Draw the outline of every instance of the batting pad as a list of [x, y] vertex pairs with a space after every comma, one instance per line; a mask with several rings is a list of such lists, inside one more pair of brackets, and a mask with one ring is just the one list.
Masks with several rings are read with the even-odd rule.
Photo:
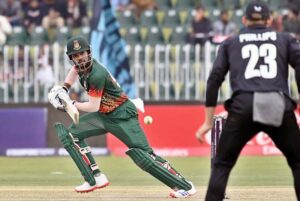
[[92, 186], [94, 186], [96, 183], [92, 170], [89, 165], [83, 158], [83, 156], [80, 151], [78, 147], [79, 146], [75, 144], [72, 136], [69, 132], [64, 126], [64, 125], [60, 123], [56, 123], [54, 127], [55, 127], [59, 139], [71, 157], [74, 161], [76, 165], [80, 171], [85, 180], [86, 181]]
[[150, 154], [143, 150], [138, 148], [132, 148], [127, 151], [126, 154], [131, 157], [134, 162], [142, 169], [150, 174], [159, 180], [166, 185], [173, 189], [179, 189], [190, 190], [192, 187], [182, 176], [173, 174], [173, 173], [169, 171], [166, 167], [162, 166], [160, 161], [156, 160], [155, 156]]

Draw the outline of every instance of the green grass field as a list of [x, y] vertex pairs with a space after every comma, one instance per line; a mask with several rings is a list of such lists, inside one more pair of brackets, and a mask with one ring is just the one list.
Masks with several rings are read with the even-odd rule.
[[[87, 194], [78, 194], [72, 191], [74, 186], [81, 184], [82, 179], [77, 169], [69, 157], [50, 157], [14, 158], [0, 157], [0, 201], [20, 201], [51, 200], [59, 201], [64, 200], [103, 200], [108, 201], [112, 200], [129, 201], [139, 200], [146, 201], [160, 201], [171, 200], [167, 197], [170, 190], [165, 186], [146, 173], [142, 171], [127, 157], [118, 157], [111, 156], [107, 157], [97, 157], [96, 159], [102, 171], [106, 174], [110, 181], [110, 187]], [[290, 171], [284, 158], [280, 156], [273, 156], [271, 157], [241, 157], [238, 162], [231, 175], [228, 188], [227, 193], [231, 200], [241, 201], [248, 200], [270, 200], [291, 201], [296, 200], [293, 188], [292, 176]], [[181, 157], [173, 157], [168, 159], [185, 177], [191, 180], [199, 191], [195, 196], [187, 200], [203, 200], [210, 172], [210, 158], [206, 157], [191, 157], [187, 158]]]

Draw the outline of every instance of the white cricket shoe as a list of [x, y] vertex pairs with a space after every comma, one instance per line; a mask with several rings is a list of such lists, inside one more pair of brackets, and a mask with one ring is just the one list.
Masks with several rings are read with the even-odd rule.
[[191, 188], [190, 190], [185, 190], [181, 189], [176, 191], [171, 191], [170, 193], [170, 197], [175, 198], [185, 198], [189, 197], [193, 195], [197, 192], [192, 182], [188, 181], [188, 183], [190, 183], [192, 187]]
[[103, 188], [109, 185], [109, 182], [106, 176], [102, 173], [100, 175], [95, 177], [96, 184], [93, 186], [92, 186], [87, 182], [85, 182], [81, 185], [76, 187], [75, 190], [76, 192], [81, 193], [87, 193], [93, 191], [97, 189]]

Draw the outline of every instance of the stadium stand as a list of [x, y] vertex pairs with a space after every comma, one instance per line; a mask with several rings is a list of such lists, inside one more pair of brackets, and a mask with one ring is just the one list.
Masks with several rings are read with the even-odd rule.
[[63, 27], [57, 28], [55, 31], [55, 36], [54, 34], [55, 41], [62, 45], [65, 45], [67, 41], [67, 39], [71, 37], [72, 34], [69, 28], [65, 26]]
[[34, 27], [32, 30], [29, 34], [29, 44], [32, 45], [41, 45], [49, 42], [48, 37], [48, 35], [47, 31], [41, 26], [37, 26], [39, 27]]
[[[131, 73], [134, 78], [140, 95], [147, 100], [204, 100], [205, 81], [215, 55], [217, 48], [217, 44], [213, 44], [200, 46], [190, 43], [189, 34], [191, 31], [191, 22], [195, 13], [196, 8], [200, 5], [205, 7], [205, 15], [213, 22], [218, 19], [222, 10], [226, 8], [229, 9], [231, 19], [240, 29], [242, 26], [241, 18], [243, 14], [242, 8], [249, 0], [160, 0], [155, 2], [157, 3], [157, 8], [144, 10], [138, 19], [133, 10], [129, 9], [117, 10], [115, 14], [120, 25], [119, 31], [127, 44], [127, 50], [131, 64]], [[10, 70], [8, 62], [17, 62], [14, 47], [25, 47], [28, 61], [28, 70], [26, 83], [26, 87], [21, 86], [25, 81], [21, 79], [16, 82], [11, 82], [7, 85], [0, 79], [0, 102], [5, 102], [7, 98], [22, 101], [28, 101], [27, 94], [35, 95], [38, 90], [39, 92], [38, 98], [32, 98], [33, 101], [45, 100], [43, 88], [35, 88], [28, 80], [33, 79], [35, 71], [38, 69], [34, 63], [37, 58], [34, 47], [39, 47], [45, 44], [50, 45], [49, 61], [52, 65], [54, 72], [56, 81], [60, 82], [63, 76], [57, 73], [58, 67], [63, 66], [66, 72], [69, 65], [64, 55], [64, 49], [68, 38], [79, 33], [89, 39], [90, 34], [90, 27], [83, 23], [83, 25], [75, 28], [67, 26], [44, 29], [38, 26], [29, 31], [22, 26], [13, 26], [13, 32], [7, 38], [6, 46], [0, 48], [2, 55], [8, 58], [4, 61], [0, 61], [2, 66], [6, 66], [0, 72], [0, 78], [7, 74], [15, 74], [14, 70]], [[284, 20], [284, 3], [279, 0], [265, 0], [274, 11], [279, 18]], [[230, 92], [229, 85], [225, 83], [221, 90], [221, 97], [220, 101], [224, 100]], [[91, 1], [82, 1], [88, 4], [88, 16], [91, 17], [93, 7]], [[293, 96], [298, 96], [295, 89], [295, 80], [291, 80], [291, 91]], [[18, 93], [16, 98], [14, 93]]]
[[143, 12], [140, 19], [140, 23], [141, 25], [154, 26], [158, 24], [156, 16], [155, 11], [151, 10], [147, 10]]
[[23, 45], [27, 43], [27, 34], [25, 28], [21, 26], [17, 26], [13, 27], [12, 33], [9, 36], [8, 34], [7, 45]]

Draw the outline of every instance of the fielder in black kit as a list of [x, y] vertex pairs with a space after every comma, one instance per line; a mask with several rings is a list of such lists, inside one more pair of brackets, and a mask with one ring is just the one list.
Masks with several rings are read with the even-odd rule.
[[218, 96], [218, 91], [227, 73], [230, 72], [230, 82], [233, 93], [231, 98], [225, 102], [225, 107], [228, 112], [228, 117], [222, 131], [214, 162], [205, 201], [219, 201], [224, 199], [225, 191], [230, 172], [235, 164], [242, 149], [249, 140], [258, 132], [263, 131], [267, 133], [286, 158], [294, 178], [294, 186], [296, 193], [296, 198], [300, 201], [300, 133], [294, 112], [293, 112], [297, 104], [289, 97], [288, 78], [288, 68], [290, 64], [295, 69], [298, 91], [300, 90], [300, 47], [299, 42], [294, 37], [287, 33], [278, 33], [268, 28], [268, 26], [271, 22], [270, 12], [268, 6], [264, 3], [260, 1], [253, 1], [247, 5], [243, 21], [245, 28], [236, 36], [228, 39], [221, 44], [210, 75], [207, 82], [206, 98], [205, 121], [198, 130], [196, 136], [200, 142], [202, 139], [202, 135], [212, 128], [213, 122], [213, 117]]

